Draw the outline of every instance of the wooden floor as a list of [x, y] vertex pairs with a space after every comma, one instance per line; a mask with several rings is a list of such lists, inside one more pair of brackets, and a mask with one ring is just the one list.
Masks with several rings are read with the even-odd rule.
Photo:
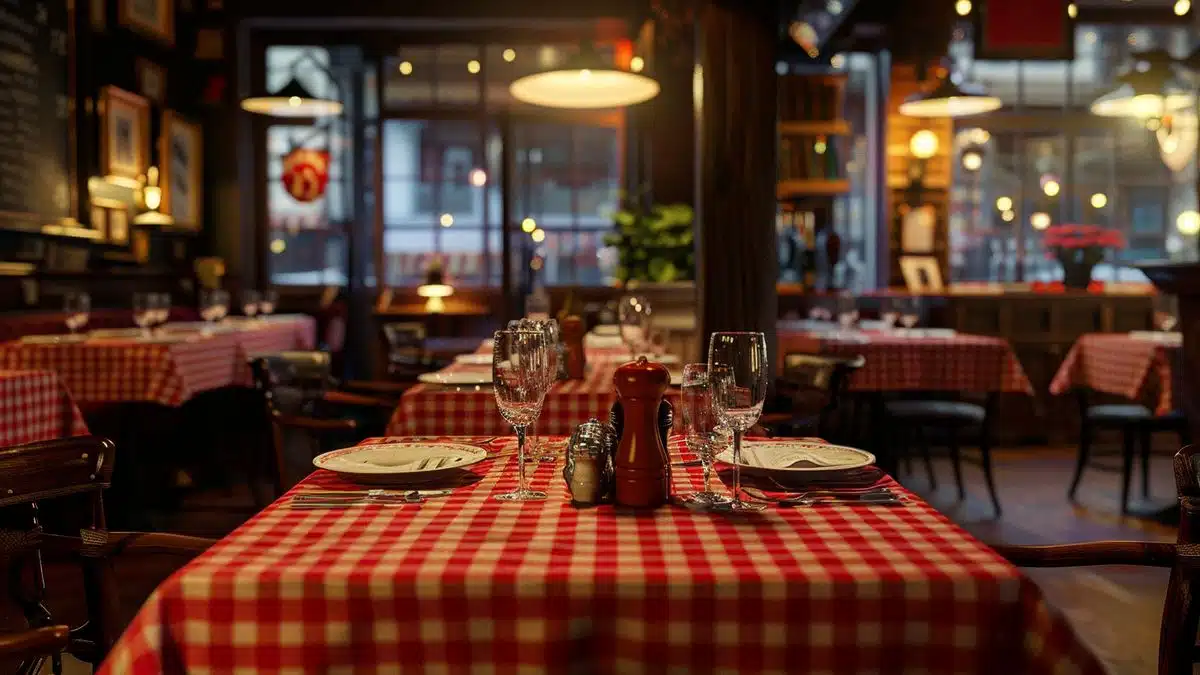
[[[957, 504], [949, 463], [935, 458], [939, 488], [932, 491], [918, 462], [913, 475], [901, 475], [901, 480], [984, 542], [1053, 543], [1101, 539], [1173, 539], [1173, 529], [1119, 516], [1117, 475], [1098, 471], [1088, 472], [1080, 489], [1080, 506], [1069, 505], [1064, 495], [1074, 460], [1074, 448], [1064, 447], [996, 451], [996, 478], [1004, 511], [1002, 518], [994, 519], [979, 468], [969, 465], [964, 468], [968, 500]], [[1125, 568], [1099, 568], [1091, 570], [1036, 570], [1029, 573], [1043, 589], [1052, 604], [1063, 610], [1082, 638], [1108, 666], [1112, 675], [1141, 675], [1155, 672], [1159, 620], [1166, 581], [1166, 571]], [[191, 534], [221, 536], [250, 514], [249, 496], [242, 490], [199, 493], [189, 501], [187, 511], [163, 523], [164, 527]], [[130, 617], [140, 603], [176, 563], [168, 558], [123, 563], [119, 568], [126, 612]], [[1164, 446], [1154, 458], [1152, 494], [1167, 500], [1174, 494], [1170, 465], [1171, 448]], [[74, 615], [72, 599], [78, 597], [67, 583], [64, 591], [52, 597], [52, 609]]]

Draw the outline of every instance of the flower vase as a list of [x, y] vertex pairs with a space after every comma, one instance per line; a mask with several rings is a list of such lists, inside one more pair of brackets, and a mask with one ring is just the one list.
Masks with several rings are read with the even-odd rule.
[[1093, 270], [1103, 256], [1103, 250], [1091, 250], [1095, 247], [1086, 247], [1082, 248], [1060, 248], [1056, 256], [1063, 268], [1063, 286], [1068, 289], [1087, 289], [1091, 281]]

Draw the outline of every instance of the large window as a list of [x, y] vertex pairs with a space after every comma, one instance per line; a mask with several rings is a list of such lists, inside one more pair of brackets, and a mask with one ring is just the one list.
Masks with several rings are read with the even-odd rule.
[[[1107, 25], [1081, 25], [1076, 28], [1076, 59], [1065, 62], [972, 61], [972, 46], [965, 27], [951, 47], [956, 69], [1004, 100], [1005, 107], [994, 113], [957, 120], [950, 222], [952, 275], [959, 281], [1053, 280], [1061, 276], [1061, 269], [1041, 245], [1041, 230], [1053, 224], [1089, 224], [1115, 228], [1124, 233], [1129, 245], [1097, 268], [1096, 277], [1105, 280], [1144, 280], [1132, 264], [1138, 260], [1183, 256], [1195, 249], [1195, 237], [1181, 234], [1175, 224], [1181, 212], [1196, 209], [1196, 158], [1168, 167], [1155, 134], [1141, 119], [1100, 117], [1089, 113], [1091, 101], [1117, 87], [1115, 77], [1133, 52], [1159, 48], [1182, 58], [1189, 50], [1188, 29]], [[967, 149], [983, 151], [983, 163], [977, 170], [966, 170], [961, 159]]]

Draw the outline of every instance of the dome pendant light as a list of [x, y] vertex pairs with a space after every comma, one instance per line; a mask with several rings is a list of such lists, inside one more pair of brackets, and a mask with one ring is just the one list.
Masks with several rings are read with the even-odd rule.
[[642, 73], [636, 73], [601, 59], [590, 44], [584, 44], [578, 54], [561, 66], [524, 76], [513, 81], [510, 86], [510, 95], [519, 102], [546, 107], [565, 109], [597, 109], [630, 106], [652, 99], [660, 92], [660, 85], [656, 80]]
[[1131, 63], [1117, 77], [1118, 87], [1098, 98], [1089, 106], [1092, 114], [1109, 117], [1132, 117], [1148, 120], [1162, 118], [1190, 107], [1194, 100], [1191, 92], [1177, 81], [1172, 68], [1174, 61], [1166, 50], [1149, 50], [1133, 55]]
[[954, 84], [949, 77], [943, 77], [932, 91], [916, 93], [907, 97], [899, 107], [900, 114], [912, 117], [961, 117], [989, 112], [1003, 107], [1000, 98], [988, 95], [982, 88], [968, 84], [958, 85]]
[[315, 96], [294, 77], [285, 86], [273, 94], [246, 98], [241, 103], [242, 108], [250, 112], [281, 117], [319, 117], [340, 115], [344, 107], [340, 101], [325, 99]]

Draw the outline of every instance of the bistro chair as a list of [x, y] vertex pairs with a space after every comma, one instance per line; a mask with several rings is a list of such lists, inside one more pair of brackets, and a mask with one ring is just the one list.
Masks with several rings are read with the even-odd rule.
[[965, 487], [962, 477], [961, 441], [973, 435], [979, 448], [979, 464], [983, 473], [995, 516], [999, 518], [1002, 512], [993, 476], [991, 452], [992, 444], [992, 423], [997, 396], [990, 392], [982, 404], [959, 400], [917, 400], [903, 399], [884, 402], [885, 417], [896, 432], [895, 439], [900, 444], [901, 456], [908, 458], [911, 452], [911, 441], [915, 440], [922, 454], [932, 489], [936, 490], [937, 484], [930, 456], [931, 441], [936, 436], [947, 448], [951, 462], [959, 501], [966, 500]]
[[[1129, 498], [1135, 453], [1140, 445], [1141, 490], [1143, 498], [1148, 498], [1150, 493], [1149, 462], [1153, 433], [1168, 432], [1177, 434], [1183, 447], [1191, 444], [1190, 430], [1186, 417], [1179, 411], [1171, 411], [1164, 415], [1156, 415], [1148, 407], [1133, 403], [1123, 404], [1091, 405], [1087, 389], [1076, 389], [1081, 421], [1076, 467], [1068, 490], [1068, 499], [1073, 503], [1085, 469], [1090, 467], [1105, 471], [1119, 471], [1121, 475], [1121, 511], [1123, 515], [1129, 513]], [[1091, 463], [1093, 441], [1096, 431], [1115, 430], [1120, 432], [1122, 437], [1122, 462], [1120, 468]]]
[[383, 325], [382, 330], [388, 346], [388, 375], [401, 381], [415, 381], [418, 375], [435, 369], [426, 352], [426, 344], [427, 332], [424, 324], [416, 322], [391, 322]]
[[[0, 633], [0, 657], [12, 656], [21, 660], [20, 673], [38, 673], [47, 659], [52, 660], [55, 672], [60, 674], [62, 652], [98, 667], [123, 628], [113, 558], [119, 555], [143, 553], [165, 553], [191, 557], [208, 549], [213, 540], [161, 533], [108, 532], [102, 492], [110, 486], [116, 455], [114, 443], [96, 436], [81, 436], [0, 449], [0, 559], [7, 569], [11, 599], [20, 610], [30, 630], [22, 633]], [[79, 564], [83, 577], [87, 621], [67, 632], [45, 605], [47, 579], [43, 564], [61, 561]]]
[[850, 376], [865, 365], [864, 356], [842, 357], [796, 353], [784, 356], [784, 372], [777, 382], [776, 411], [764, 414], [758, 423], [774, 436], [815, 436], [826, 439], [837, 438], [840, 426], [835, 429], [833, 424], [844, 401]]
[[1200, 481], [1198, 475], [1200, 449], [1190, 446], [1182, 449], [1174, 457], [1174, 469], [1180, 508], [1180, 525], [1176, 542], [1129, 542], [1111, 541], [1042, 546], [998, 545], [991, 547], [1015, 565], [1023, 567], [1071, 567], [1113, 565], [1132, 565], [1170, 568], [1171, 572], [1161, 621], [1158, 666], [1159, 675], [1191, 675], [1200, 653], [1196, 643], [1200, 611], [1196, 598], [1200, 588], [1200, 512]]

